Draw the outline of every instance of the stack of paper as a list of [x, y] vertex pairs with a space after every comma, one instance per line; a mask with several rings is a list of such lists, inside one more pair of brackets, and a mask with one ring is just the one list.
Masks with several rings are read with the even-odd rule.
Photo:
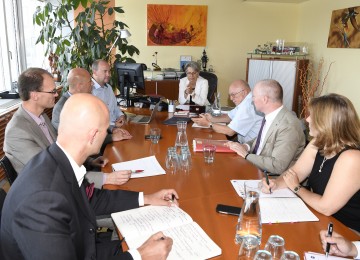
[[[260, 200], [259, 198], [261, 217], [262, 223], [276, 223], [297, 222], [320, 221], [308, 208], [303, 201], [299, 198], [290, 190], [287, 188], [285, 189], [274, 190], [272, 194], [268, 194], [260, 192]], [[260, 183], [260, 180], [231, 180], [231, 182], [238, 195], [243, 198], [245, 197], [244, 186], [244, 182], [251, 182]]]

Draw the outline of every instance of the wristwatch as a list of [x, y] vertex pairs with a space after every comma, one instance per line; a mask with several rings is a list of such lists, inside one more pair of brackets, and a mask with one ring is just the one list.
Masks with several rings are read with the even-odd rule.
[[296, 195], [302, 187], [300, 184], [299, 186], [295, 187], [293, 191]]

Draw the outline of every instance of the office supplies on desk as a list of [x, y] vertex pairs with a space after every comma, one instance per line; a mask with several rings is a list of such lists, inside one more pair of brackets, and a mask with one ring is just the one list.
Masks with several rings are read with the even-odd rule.
[[221, 255], [222, 251], [197, 223], [196, 224], [187, 213], [178, 207], [158, 206], [147, 206], [111, 214], [111, 216], [130, 249], [135, 249], [142, 245], [151, 235], [157, 232], [162, 231], [164, 235], [173, 238], [173, 243], [172, 248], [167, 259], [206, 259]]
[[143, 158], [119, 163], [112, 164], [112, 167], [114, 171], [136, 169], [140, 167], [145, 171], [136, 173], [136, 174], [132, 173], [131, 178], [137, 178], [154, 176], [159, 175], [166, 174], [165, 170], [163, 169], [157, 160], [155, 156], [151, 156]]
[[160, 102], [157, 102], [155, 106], [152, 111], [151, 116], [145, 115], [138, 115], [133, 118], [132, 118], [129, 120], [133, 123], [143, 124], [147, 124], [151, 122], [155, 117], [156, 113], [158, 110], [158, 109]]

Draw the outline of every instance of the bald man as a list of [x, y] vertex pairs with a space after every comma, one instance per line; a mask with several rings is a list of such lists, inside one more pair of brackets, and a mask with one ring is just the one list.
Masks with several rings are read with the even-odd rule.
[[[242, 80], [235, 80], [229, 87], [229, 96], [236, 107], [227, 114], [223, 114], [220, 116], [214, 117], [209, 114], [200, 115], [200, 117], [192, 119], [194, 122], [202, 126], [209, 126], [216, 132], [224, 134], [231, 137], [236, 134], [238, 135], [238, 142], [243, 143], [252, 140], [256, 137], [261, 125], [262, 117], [260, 114], [256, 113], [254, 106], [252, 103], [252, 94], [248, 83]], [[221, 123], [226, 123], [227, 125], [219, 124]]]
[[109, 124], [109, 113], [105, 104], [97, 98], [89, 94], [78, 94], [69, 98], [65, 105], [61, 114], [57, 141], [48, 148], [37, 155], [25, 166], [23, 173], [12, 186], [6, 198], [3, 209], [1, 232], [1, 243], [6, 259], [49, 259], [54, 260], [61, 259], [134, 259], [166, 259], [172, 247], [172, 240], [160, 232], [153, 235], [141, 246], [136, 250], [118, 253], [119, 241], [109, 241], [97, 237], [95, 216], [134, 208], [144, 205], [178, 205], [176, 201], [171, 200], [173, 194], [178, 199], [176, 191], [172, 189], [162, 190], [150, 195], [136, 192], [116, 190], [115, 191], [94, 189], [93, 193], [89, 192], [88, 184], [84, 178], [85, 170], [83, 164], [88, 156], [98, 153], [106, 135]]
[[227, 145], [239, 155], [249, 161], [262, 170], [279, 175], [289, 167], [294, 164], [302, 152], [305, 146], [305, 136], [299, 120], [293, 112], [286, 109], [283, 105], [283, 91], [282, 87], [277, 81], [269, 79], [258, 82], [254, 87], [252, 100], [257, 110], [265, 115], [264, 123], [255, 139], [244, 144], [229, 142]]
[[[65, 103], [70, 96], [74, 94], [81, 93], [91, 93], [92, 91], [93, 83], [91, 79], [91, 76], [88, 71], [82, 68], [73, 68], [69, 73], [67, 78], [67, 82], [69, 87], [68, 91], [63, 94], [59, 100], [55, 105], [52, 114], [52, 118], [51, 122], [55, 129], [58, 129], [59, 121], [60, 117], [60, 113]], [[105, 139], [104, 143], [105, 145], [114, 141], [118, 141], [122, 140], [131, 139], [132, 135], [124, 129], [118, 128], [112, 132], [110, 130]]]

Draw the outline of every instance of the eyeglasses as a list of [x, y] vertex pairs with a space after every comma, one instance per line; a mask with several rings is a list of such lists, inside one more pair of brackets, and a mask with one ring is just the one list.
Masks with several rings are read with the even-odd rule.
[[233, 98], [238, 94], [244, 91], [244, 89], [240, 91], [235, 93], [231, 93], [231, 95], [229, 92], [229, 96]]
[[55, 88], [51, 91], [36, 91], [39, 92], [44, 93], [53, 94], [53, 95], [57, 93], [57, 89]]
[[186, 75], [190, 76], [191, 75], [193, 76], [199, 73], [197, 72], [186, 72]]

